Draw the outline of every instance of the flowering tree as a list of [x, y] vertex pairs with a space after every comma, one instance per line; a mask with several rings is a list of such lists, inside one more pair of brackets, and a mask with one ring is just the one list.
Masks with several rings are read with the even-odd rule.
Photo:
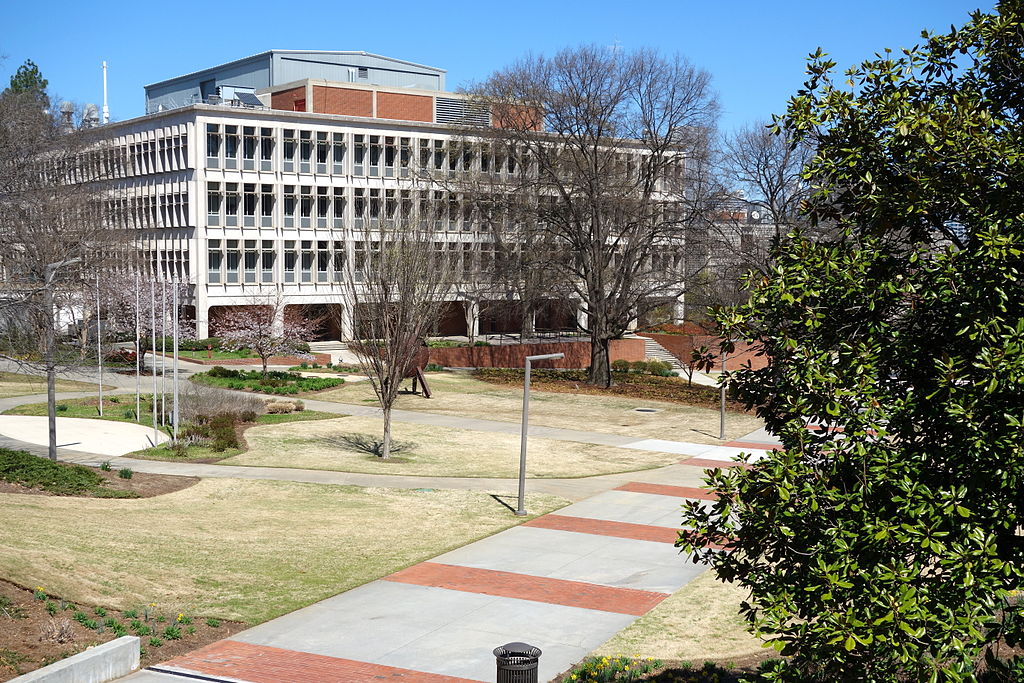
[[269, 359], [276, 355], [292, 355], [311, 358], [305, 340], [314, 335], [322, 323], [322, 319], [310, 319], [297, 309], [288, 310], [281, 296], [265, 299], [257, 305], [231, 309], [220, 317], [218, 321], [222, 348], [230, 350], [250, 350], [261, 359], [263, 376], [266, 376]]
[[[186, 298], [188, 283], [156, 282], [152, 290], [148, 279], [134, 271], [104, 272], [99, 283], [101, 308], [104, 335], [113, 339], [131, 340], [135, 343], [140, 365], [144, 365], [145, 354], [151, 348], [154, 329], [157, 337], [171, 336], [173, 332], [172, 288], [177, 287], [179, 307]], [[179, 338], [195, 338], [194, 321], [185, 319], [178, 311]], [[95, 292], [87, 287], [81, 295], [83, 315], [91, 316], [94, 312]], [[135, 339], [137, 321], [139, 340]]]

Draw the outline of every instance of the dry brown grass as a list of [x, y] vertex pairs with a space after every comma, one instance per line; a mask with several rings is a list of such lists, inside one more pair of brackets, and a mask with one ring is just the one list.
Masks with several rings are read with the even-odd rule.
[[[719, 415], [717, 410], [693, 407], [660, 401], [604, 396], [535, 391], [531, 393], [530, 424], [624, 435], [641, 439], [652, 438], [718, 445]], [[521, 419], [522, 391], [479, 381], [462, 372], [429, 373], [428, 378], [433, 394], [431, 400], [410, 394], [400, 395], [395, 408], [408, 410], [482, 419], [516, 422]], [[318, 393], [313, 398], [346, 403], [372, 405], [377, 402], [368, 383], [355, 383]], [[734, 439], [762, 427], [763, 423], [755, 416], [730, 412], [727, 416], [726, 438]], [[657, 409], [656, 413], [639, 413], [634, 410], [641, 407]]]
[[[519, 435], [484, 432], [399, 422], [393, 423], [393, 438], [411, 446], [387, 461], [350, 446], [343, 438], [347, 434], [358, 434], [379, 441], [382, 431], [382, 419], [352, 416], [312, 423], [296, 423], [252, 428], [245, 433], [250, 449], [246, 452], [225, 460], [221, 464], [296, 468], [389, 474], [468, 477], [514, 477], [518, 475]], [[678, 455], [538, 438], [529, 440], [528, 471], [530, 477], [577, 477], [636, 470], [672, 464], [680, 460]]]
[[[46, 394], [46, 382], [44, 377], [4, 372], [0, 372], [0, 398], [6, 398], [25, 395]], [[93, 391], [97, 390], [97, 384], [67, 380], [57, 380], [56, 385], [56, 392], [70, 392]]]
[[598, 656], [615, 656], [620, 655], [667, 660], [679, 660], [700, 663], [707, 659], [721, 660], [763, 653], [762, 643], [747, 632], [746, 623], [738, 614], [739, 605], [748, 596], [744, 590], [734, 585], [718, 581], [712, 571], [707, 571], [689, 583], [592, 653]]
[[[188, 489], [152, 498], [129, 500], [92, 499], [0, 494], [0, 575], [24, 586], [43, 586], [49, 592], [77, 602], [124, 609], [157, 601], [162, 612], [175, 611], [257, 623], [351, 588], [523, 521], [487, 494], [461, 491], [413, 491], [264, 481], [204, 480]], [[527, 508], [540, 515], [566, 503], [552, 496], [533, 495]]]

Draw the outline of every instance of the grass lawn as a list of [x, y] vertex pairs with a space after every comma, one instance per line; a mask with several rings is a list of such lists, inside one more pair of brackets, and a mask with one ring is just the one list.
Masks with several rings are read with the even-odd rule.
[[[265, 481], [204, 480], [186, 489], [157, 497], [128, 500], [68, 498], [0, 493], [0, 575], [23, 586], [45, 586], [48, 592], [81, 603], [123, 609], [156, 602], [163, 613], [176, 612], [259, 623], [522, 522], [488, 494], [460, 491], [414, 491]], [[540, 515], [562, 506], [567, 501], [539, 494], [528, 496], [528, 509]]]
[[[45, 377], [5, 372], [0, 372], [0, 398], [6, 398], [25, 395], [40, 394], [46, 394], [46, 382]], [[97, 390], [97, 384], [59, 379], [56, 383], [56, 392], [70, 392], [93, 391]]]
[[[658, 401], [609, 396], [533, 391], [530, 400], [530, 424], [633, 436], [637, 438], [653, 438], [711, 444], [719, 444], [719, 414], [717, 410]], [[492, 420], [518, 422], [521, 418], [522, 390], [475, 380], [465, 372], [440, 372], [426, 375], [434, 397], [428, 400], [413, 394], [402, 394], [395, 405], [400, 409]], [[376, 404], [376, 399], [368, 382], [352, 383], [316, 394], [315, 399], [357, 404]], [[727, 416], [726, 438], [734, 439], [762, 427], [763, 423], [753, 415], [731, 412]], [[636, 413], [635, 408], [653, 408], [657, 413]]]
[[[98, 398], [94, 397], [62, 400], [57, 401], [57, 417], [102, 419], [146, 425], [152, 425], [149, 409], [150, 402], [144, 394], [142, 401], [142, 420], [136, 420], [134, 414], [136, 404], [134, 393], [104, 396], [104, 414], [101, 418], [98, 413]], [[35, 403], [15, 406], [2, 414], [13, 415], [47, 416], [47, 403]]]
[[707, 659], [720, 660], [736, 659], [767, 653], [775, 656], [775, 650], [766, 651], [761, 646], [761, 642], [746, 632], [746, 623], [738, 614], [740, 604], [747, 596], [747, 592], [735, 585], [718, 581], [710, 570], [693, 580], [596, 650], [592, 655], [613, 657], [620, 655], [667, 660], [680, 660], [700, 663]]
[[[128, 457], [152, 460], [158, 460], [178, 462], [219, 462], [226, 458], [230, 458], [243, 452], [244, 447], [232, 448], [221, 451], [216, 451], [207, 446], [195, 445], [189, 446], [186, 457], [182, 457], [173, 452], [166, 443], [156, 447], [130, 453]], [[337, 414], [314, 411], [303, 411], [284, 414], [267, 414], [259, 415], [254, 424], [260, 426], [280, 425], [287, 423], [316, 421], [337, 418]], [[250, 441], [251, 427], [244, 432], [245, 441]], [[299, 430], [307, 428], [301, 426]]]
[[[292, 424], [273, 427], [254, 427], [246, 432], [249, 450], [220, 464], [297, 468], [408, 475], [470, 477], [514, 477], [518, 475], [519, 435], [504, 434], [407, 423], [393, 422], [393, 439], [411, 446], [386, 461], [353, 446], [348, 436], [354, 434], [380, 441], [382, 433], [382, 420], [378, 418], [350, 416], [308, 424]], [[529, 440], [529, 476], [534, 477], [577, 477], [637, 470], [671, 464], [680, 460], [677, 455], [554, 440], [534, 437]]]

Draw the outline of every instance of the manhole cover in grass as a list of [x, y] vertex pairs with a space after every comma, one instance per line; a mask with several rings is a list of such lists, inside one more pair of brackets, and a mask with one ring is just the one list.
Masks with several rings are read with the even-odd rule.
[[644, 413], [655, 413], [660, 411], [658, 409], [648, 408], [635, 408], [634, 410], [635, 412]]

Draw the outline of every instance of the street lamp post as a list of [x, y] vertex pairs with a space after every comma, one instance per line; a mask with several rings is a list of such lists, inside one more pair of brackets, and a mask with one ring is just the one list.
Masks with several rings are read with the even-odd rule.
[[727, 351], [722, 349], [722, 363], [721, 368], [722, 374], [720, 380], [720, 432], [719, 439], [722, 440], [726, 439], [725, 430], [726, 396], [726, 369]]
[[527, 447], [530, 380], [532, 361], [560, 359], [565, 357], [563, 353], [555, 353], [542, 355], [526, 356], [525, 361], [524, 389], [522, 417], [518, 495], [518, 505], [515, 515], [520, 516], [526, 516], [527, 512], [525, 508], [525, 474]]

